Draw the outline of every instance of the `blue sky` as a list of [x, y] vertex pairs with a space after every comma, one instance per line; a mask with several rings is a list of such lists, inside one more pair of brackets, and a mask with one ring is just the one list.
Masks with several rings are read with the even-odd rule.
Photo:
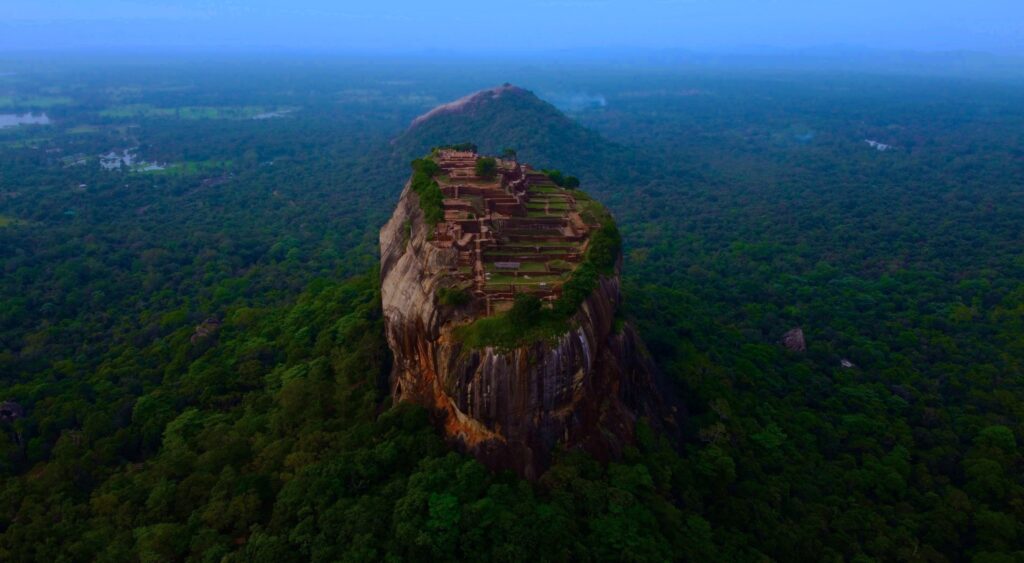
[[973, 50], [1024, 55], [1024, 0], [589, 0], [433, 0], [354, 2], [315, 0], [268, 1], [212, 0], [0, 0], [0, 50], [75, 49], [120, 47], [274, 49], [393, 52], [446, 51], [473, 53], [502, 52], [510, 53], [599, 48], [684, 49], [703, 51], [728, 51], [758, 47], [797, 49], [839, 45], [890, 50]]

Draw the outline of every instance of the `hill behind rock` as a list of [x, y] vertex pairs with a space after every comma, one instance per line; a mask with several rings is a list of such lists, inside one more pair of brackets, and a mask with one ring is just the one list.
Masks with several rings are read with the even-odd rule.
[[579, 176], [597, 193], [614, 183], [627, 182], [637, 169], [645, 167], [643, 159], [632, 150], [614, 143], [563, 114], [554, 106], [538, 97], [531, 91], [509, 84], [480, 91], [437, 107], [416, 118], [405, 132], [392, 142], [397, 159], [406, 162], [430, 151], [433, 147], [472, 142], [481, 154], [500, 154], [506, 147], [516, 150], [520, 160], [530, 162], [541, 168], [551, 168]]

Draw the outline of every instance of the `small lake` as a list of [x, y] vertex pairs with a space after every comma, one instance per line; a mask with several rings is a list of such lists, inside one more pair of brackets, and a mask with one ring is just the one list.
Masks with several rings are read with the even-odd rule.
[[0, 114], [0, 129], [10, 127], [21, 125], [47, 125], [52, 122], [45, 113], [37, 114], [29, 113], [27, 114]]

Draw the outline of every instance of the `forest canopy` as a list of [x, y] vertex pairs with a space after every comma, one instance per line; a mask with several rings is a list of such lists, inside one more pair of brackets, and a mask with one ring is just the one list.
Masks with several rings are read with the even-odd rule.
[[[2, 63], [0, 114], [46, 113], [49, 122], [0, 129], [0, 560], [287, 561], [487, 559], [492, 560], [847, 560], [1012, 561], [1024, 553], [1024, 387], [1024, 258], [1020, 241], [1024, 216], [1024, 89], [1008, 82], [787, 71], [634, 70], [589, 67], [516, 70], [544, 100], [566, 91], [601, 92], [606, 105], [564, 109], [524, 96], [477, 128], [447, 117], [408, 135], [406, 125], [433, 106], [505, 78], [504, 70], [468, 62], [457, 72], [421, 62], [369, 66], [335, 61], [261, 64], [188, 59], [157, 64]], [[391, 359], [384, 341], [376, 276], [378, 231], [391, 212], [416, 157], [453, 140], [474, 142], [488, 155], [512, 146], [521, 160], [572, 173], [614, 215], [616, 228], [591, 250], [596, 276], [623, 250], [623, 304], [661, 370], [677, 384], [686, 414], [683, 443], [671, 444], [641, 423], [633, 446], [607, 464], [567, 450], [536, 483], [493, 472], [444, 445], [423, 410], [389, 402], [386, 381]], [[416, 169], [414, 180], [429, 211], [435, 171]], [[780, 340], [797, 327], [805, 337], [804, 351], [789, 350]], [[525, 302], [519, 311], [529, 323], [539, 309]]]

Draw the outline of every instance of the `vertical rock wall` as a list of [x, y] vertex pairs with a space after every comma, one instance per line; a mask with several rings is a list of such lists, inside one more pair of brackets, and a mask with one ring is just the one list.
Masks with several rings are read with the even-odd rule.
[[599, 458], [615, 457], [632, 439], [637, 416], [650, 416], [656, 426], [675, 415], [658, 398], [651, 366], [633, 329], [627, 325], [615, 332], [615, 315], [621, 299], [619, 276], [602, 278], [597, 288], [580, 307], [571, 324], [573, 328], [554, 342], [533, 344], [510, 350], [470, 349], [453, 338], [454, 329], [475, 319], [479, 312], [470, 307], [456, 308], [439, 306], [434, 293], [444, 282], [444, 272], [457, 261], [456, 251], [436, 247], [427, 240], [432, 227], [425, 225], [416, 194], [406, 185], [394, 214], [380, 233], [382, 296], [388, 342], [395, 357], [391, 381], [393, 397], [399, 401], [413, 401], [428, 408], [450, 441], [493, 468], [510, 468], [529, 478], [537, 477], [549, 464], [555, 446], [582, 447]]

